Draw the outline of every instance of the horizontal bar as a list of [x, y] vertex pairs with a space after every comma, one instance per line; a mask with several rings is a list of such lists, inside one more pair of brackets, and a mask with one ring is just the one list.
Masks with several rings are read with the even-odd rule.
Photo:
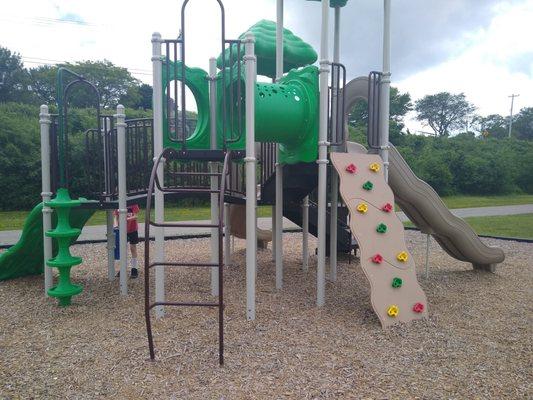
[[[219, 226], [218, 224], [196, 223], [157, 223], [154, 221], [149, 220], [149, 222], [151, 226], [160, 227], [170, 227], [177, 228], [181, 227], [190, 228], [218, 228]], [[222, 225], [221, 223], [220, 227], [224, 227], [223, 223]]]
[[168, 172], [166, 173], [172, 176], [222, 176], [222, 173], [201, 172]]
[[169, 266], [188, 267], [219, 267], [221, 266], [217, 263], [197, 263], [177, 262], [156, 262], [148, 264], [148, 268], [152, 268], [158, 266]]
[[208, 307], [218, 307], [222, 306], [218, 303], [212, 303], [190, 302], [155, 302], [149, 306], [149, 309], [151, 309], [158, 306], [177, 306]]
[[204, 188], [179, 188], [173, 189], [164, 187], [159, 189], [163, 192], [170, 193], [199, 193], [199, 194], [203, 193], [207, 193], [216, 194], [220, 193], [220, 190], [215, 190]]

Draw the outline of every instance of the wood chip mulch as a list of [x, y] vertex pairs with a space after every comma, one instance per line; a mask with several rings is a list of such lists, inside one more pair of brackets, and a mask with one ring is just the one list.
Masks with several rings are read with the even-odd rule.
[[[182, 399], [402, 399], [479, 398], [508, 399], [533, 398], [532, 345], [531, 337], [533, 244], [485, 239], [488, 244], [502, 247], [508, 257], [495, 274], [472, 270], [470, 265], [449, 258], [433, 240], [431, 248], [431, 273], [429, 279], [424, 278], [425, 237], [417, 232], [407, 232], [408, 245], [415, 258], [420, 281], [429, 301], [430, 319], [383, 331], [369, 304], [369, 287], [356, 259], [340, 258], [338, 282], [327, 284], [327, 305], [320, 309], [315, 306], [316, 258], [312, 256], [308, 274], [301, 271], [301, 234], [285, 234], [284, 239], [285, 264], [284, 289], [275, 291], [274, 265], [269, 249], [258, 253], [257, 300], [257, 319], [250, 323], [245, 318], [245, 295], [244, 241], [237, 239], [233, 266], [225, 269], [226, 364], [218, 367], [216, 310], [192, 308], [168, 308], [166, 317], [154, 323], [157, 362], [149, 361], [143, 310], [143, 278], [129, 281], [129, 296], [118, 295], [118, 280], [107, 282], [105, 244], [76, 245], [72, 252], [85, 258], [82, 266], [73, 268], [73, 281], [84, 285], [84, 293], [75, 297], [71, 307], [59, 309], [53, 300], [44, 298], [42, 276], [30, 277], [0, 283], [0, 399], [92, 399], [103, 398], [124, 399], [159, 398]], [[168, 299], [185, 300], [209, 299], [209, 272], [188, 269], [173, 270], [167, 274]], [[209, 239], [190, 239], [165, 242], [169, 259], [206, 260], [209, 256]], [[313, 238], [309, 247], [314, 250], [316, 243]]]

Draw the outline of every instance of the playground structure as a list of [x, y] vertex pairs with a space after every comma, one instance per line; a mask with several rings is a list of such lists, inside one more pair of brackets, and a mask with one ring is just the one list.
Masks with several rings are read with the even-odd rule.
[[[347, 0], [322, 1], [321, 55], [283, 26], [283, 0], [277, 0], [277, 23], [261, 20], [237, 39], [225, 39], [225, 12], [221, 0], [216, 0], [221, 10], [221, 54], [210, 59], [208, 72], [186, 64], [185, 0], [181, 10], [181, 35], [176, 39], [163, 39], [156, 32], [152, 37], [153, 90], [153, 119], [126, 120], [123, 107], [118, 105], [115, 116], [100, 115], [98, 92], [83, 77], [62, 69], [58, 77], [58, 115], [50, 117], [47, 106], [41, 106], [43, 200], [29, 216], [20, 243], [0, 256], [0, 279], [42, 272], [44, 258], [45, 293], [58, 298], [61, 305], [67, 305], [82, 288], [69, 282], [69, 269], [83, 261], [70, 255], [69, 248], [94, 210], [107, 209], [108, 279], [115, 279], [114, 246], [120, 246], [120, 292], [127, 294], [126, 204], [146, 202], [145, 241], [145, 312], [151, 359], [155, 358], [150, 311], [162, 318], [165, 306], [219, 307], [219, 361], [223, 363], [223, 270], [229, 259], [230, 203], [245, 207], [245, 230], [240, 232], [246, 239], [246, 316], [250, 321], [256, 318], [255, 297], [257, 239], [256, 205], [274, 205], [272, 250], [276, 266], [276, 289], [283, 288], [282, 216], [287, 217], [303, 227], [302, 269], [308, 269], [308, 233], [318, 237], [316, 302], [318, 307], [325, 305], [326, 257], [329, 249], [329, 280], [336, 281], [337, 252], [349, 252], [355, 235], [362, 267], [371, 285], [371, 303], [383, 327], [428, 317], [427, 300], [416, 279], [415, 266], [403, 239], [403, 227], [394, 213], [394, 200], [423, 232], [434, 237], [449, 254], [478, 268], [492, 271], [505, 257], [501, 250], [485, 246], [466, 223], [452, 215], [431, 188], [417, 178], [388, 140], [390, 65], [390, 0], [384, 0], [384, 50], [383, 71], [346, 82], [346, 68], [339, 61], [340, 12]], [[97, 128], [85, 132], [88, 178], [95, 188], [87, 196], [98, 200], [72, 200], [69, 195], [76, 191], [69, 180], [67, 100], [74, 86], [88, 86], [95, 95]], [[185, 266], [204, 267], [211, 271], [211, 293], [219, 301], [200, 303], [168, 301], [165, 296], [165, 268]], [[190, 226], [211, 228], [211, 259], [209, 263], [167, 260], [164, 251], [164, 227]], [[189, 196], [211, 198], [211, 220], [209, 224], [165, 222], [164, 201]], [[347, 141], [346, 116], [358, 99], [369, 100], [368, 148]], [[193, 130], [187, 116], [186, 85], [192, 91], [199, 113]], [[335, 12], [333, 62], [329, 62], [329, 5]], [[114, 243], [112, 212], [119, 209], [120, 243]], [[54, 287], [51, 266], [59, 269], [60, 283]], [[257, 82], [257, 73], [275, 80], [271, 83]], [[152, 231], [155, 239], [153, 255], [148, 245]], [[155, 274], [154, 296], [151, 287], [151, 270]], [[52, 219], [52, 209], [56, 209], [57, 223]], [[320, 67], [313, 66], [318, 57]]]

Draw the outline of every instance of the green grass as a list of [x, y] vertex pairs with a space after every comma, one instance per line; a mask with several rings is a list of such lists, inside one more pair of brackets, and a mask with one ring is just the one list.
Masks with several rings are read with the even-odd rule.
[[[487, 235], [518, 238], [533, 239], [533, 214], [520, 214], [518, 215], [501, 216], [473, 217], [465, 218], [465, 220], [474, 230], [478, 235]], [[414, 225], [410, 222], [405, 222], [404, 225], [412, 227]]]
[[483, 207], [490, 206], [516, 205], [527, 204], [533, 204], [533, 195], [506, 195], [504, 196], [456, 196], [444, 197], [442, 198], [447, 207], [451, 209], [458, 208]]
[[[181, 221], [204, 220], [210, 219], [210, 207], [165, 207], [165, 221]], [[101, 211], [97, 211], [91, 218], [86, 225], [102, 225], [106, 223], [106, 219], [105, 212]], [[262, 206], [258, 208], [258, 217], [266, 217], [271, 215], [271, 206]], [[145, 215], [144, 210], [141, 210], [138, 216], [138, 221], [144, 221]]]
[[[165, 207], [165, 220], [170, 221], [204, 220], [210, 219], [210, 211], [209, 207], [184, 207], [180, 208], [174, 207]], [[0, 213], [0, 231], [5, 230], [13, 230], [22, 229], [25, 220], [28, 214], [26, 211], [4, 211]], [[87, 225], [104, 225], [106, 222], [106, 216], [104, 211], [97, 211], [88, 222]], [[264, 217], [271, 216], [271, 206], [262, 206], [258, 208], [258, 217]], [[138, 221], [143, 221], [145, 216], [144, 211], [142, 209], [138, 216]]]

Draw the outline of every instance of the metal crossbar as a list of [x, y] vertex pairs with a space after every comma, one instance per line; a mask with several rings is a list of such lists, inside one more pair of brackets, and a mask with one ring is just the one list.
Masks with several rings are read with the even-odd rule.
[[[229, 172], [229, 164], [232, 157], [230, 151], [226, 152], [224, 157], [222, 173], [211, 174], [219, 177], [219, 190], [210, 190], [206, 193], [218, 193], [218, 203], [219, 207], [218, 224], [192, 223], [159, 223], [151, 220], [152, 198], [156, 187], [164, 193], [179, 193], [181, 188], [166, 188], [161, 186], [157, 178], [158, 167], [166, 160], [179, 157], [179, 153], [170, 148], [166, 148], [158, 157], [153, 166], [148, 187], [145, 220], [145, 239], [144, 243], [145, 271], [144, 277], [145, 301], [145, 315], [148, 343], [151, 361], [155, 359], [155, 353], [150, 314], [151, 310], [157, 306], [184, 306], [207, 307], [218, 307], [219, 343], [219, 362], [221, 366], [224, 362], [223, 311], [224, 306], [223, 299], [223, 244], [224, 198], [225, 194], [226, 178]], [[209, 227], [218, 229], [218, 262], [150, 262], [150, 248], [149, 243], [151, 226], [162, 227]], [[218, 302], [185, 302], [163, 301], [151, 302], [150, 287], [150, 270], [157, 266], [162, 267], [203, 267], [218, 268]], [[199, 172], [182, 172], [182, 175], [195, 175]], [[185, 193], [191, 193], [190, 188], [184, 188]]]

